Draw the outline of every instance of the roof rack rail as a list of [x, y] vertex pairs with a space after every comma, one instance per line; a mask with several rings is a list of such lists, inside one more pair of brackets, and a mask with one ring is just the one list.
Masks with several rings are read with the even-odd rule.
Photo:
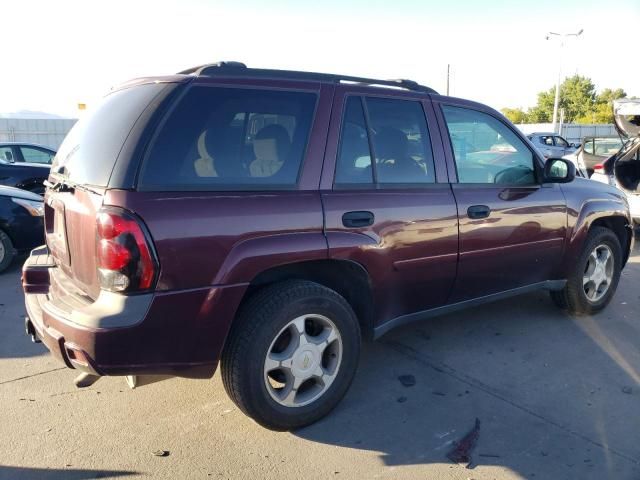
[[194, 67], [178, 72], [178, 74], [191, 75], [199, 76], [204, 74], [204, 71], [211, 68], [228, 69], [230, 68], [235, 69], [248, 69], [245, 63], [234, 61], [221, 61], [213, 63], [209, 64], [206, 64]]
[[312, 72], [297, 71], [270, 69], [259, 69], [249, 68], [243, 63], [235, 61], [223, 61], [214, 63], [196, 66], [177, 73], [181, 74], [197, 76], [242, 76], [258, 78], [283, 78], [295, 80], [304, 80], [337, 83], [345, 82], [370, 85], [375, 86], [385, 86], [398, 88], [426, 93], [437, 94], [435, 90], [411, 80], [403, 79], [382, 80], [360, 77]]

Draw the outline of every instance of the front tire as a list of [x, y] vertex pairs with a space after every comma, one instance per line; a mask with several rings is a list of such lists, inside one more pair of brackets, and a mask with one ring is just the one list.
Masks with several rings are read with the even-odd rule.
[[222, 379], [225, 389], [230, 397], [242, 411], [264, 427], [275, 430], [292, 430], [311, 424], [328, 414], [341, 400], [352, 382], [358, 363], [360, 347], [360, 332], [357, 319], [352, 309], [345, 299], [331, 289], [309, 281], [287, 281], [266, 287], [253, 296], [243, 305], [231, 331], [221, 358]]
[[567, 283], [562, 290], [549, 292], [556, 305], [574, 315], [590, 315], [598, 312], [605, 308], [615, 293], [620, 277], [622, 265], [622, 249], [618, 238], [613, 231], [604, 227], [593, 227], [589, 232], [586, 240], [584, 249], [568, 278]]

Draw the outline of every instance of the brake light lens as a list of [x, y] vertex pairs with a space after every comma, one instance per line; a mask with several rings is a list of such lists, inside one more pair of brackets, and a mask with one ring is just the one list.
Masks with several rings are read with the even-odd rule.
[[144, 231], [141, 222], [135, 218], [133, 214], [121, 209], [110, 208], [99, 211], [97, 215], [96, 244], [96, 250], [98, 273], [101, 288], [111, 291], [128, 293], [147, 290], [152, 287], [158, 270], [158, 266], [151, 249], [150, 240]]
[[603, 173], [604, 171], [604, 165], [601, 163], [597, 163], [599, 164], [594, 165], [593, 170], [594, 168], [594, 172]]

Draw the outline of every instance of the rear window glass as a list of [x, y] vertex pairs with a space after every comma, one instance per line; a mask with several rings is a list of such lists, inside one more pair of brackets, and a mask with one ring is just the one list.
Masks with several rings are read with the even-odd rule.
[[310, 129], [317, 96], [313, 93], [253, 89], [194, 86], [184, 95], [161, 128], [144, 163], [140, 179], [143, 189], [184, 190], [214, 190], [276, 188], [290, 188], [296, 185]]
[[136, 121], [147, 106], [166, 86], [166, 84], [145, 84], [116, 91], [106, 96], [77, 122], [66, 137], [53, 161], [52, 170], [76, 183], [98, 186], [106, 186], [120, 151], [125, 141]]

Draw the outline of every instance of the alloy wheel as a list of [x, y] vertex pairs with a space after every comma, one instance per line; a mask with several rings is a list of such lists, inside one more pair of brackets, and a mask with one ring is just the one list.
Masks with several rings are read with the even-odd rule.
[[335, 324], [325, 316], [317, 314], [308, 314], [293, 319], [278, 333], [268, 349], [263, 368], [265, 385], [272, 399], [282, 406], [291, 407], [299, 407], [307, 405], [321, 397], [330, 387], [339, 371], [342, 359], [343, 344], [341, 336]]
[[583, 284], [584, 292], [588, 300], [592, 302], [596, 302], [603, 298], [611, 286], [614, 270], [614, 260], [611, 248], [605, 244], [599, 244], [591, 253], [588, 257], [583, 276]]

